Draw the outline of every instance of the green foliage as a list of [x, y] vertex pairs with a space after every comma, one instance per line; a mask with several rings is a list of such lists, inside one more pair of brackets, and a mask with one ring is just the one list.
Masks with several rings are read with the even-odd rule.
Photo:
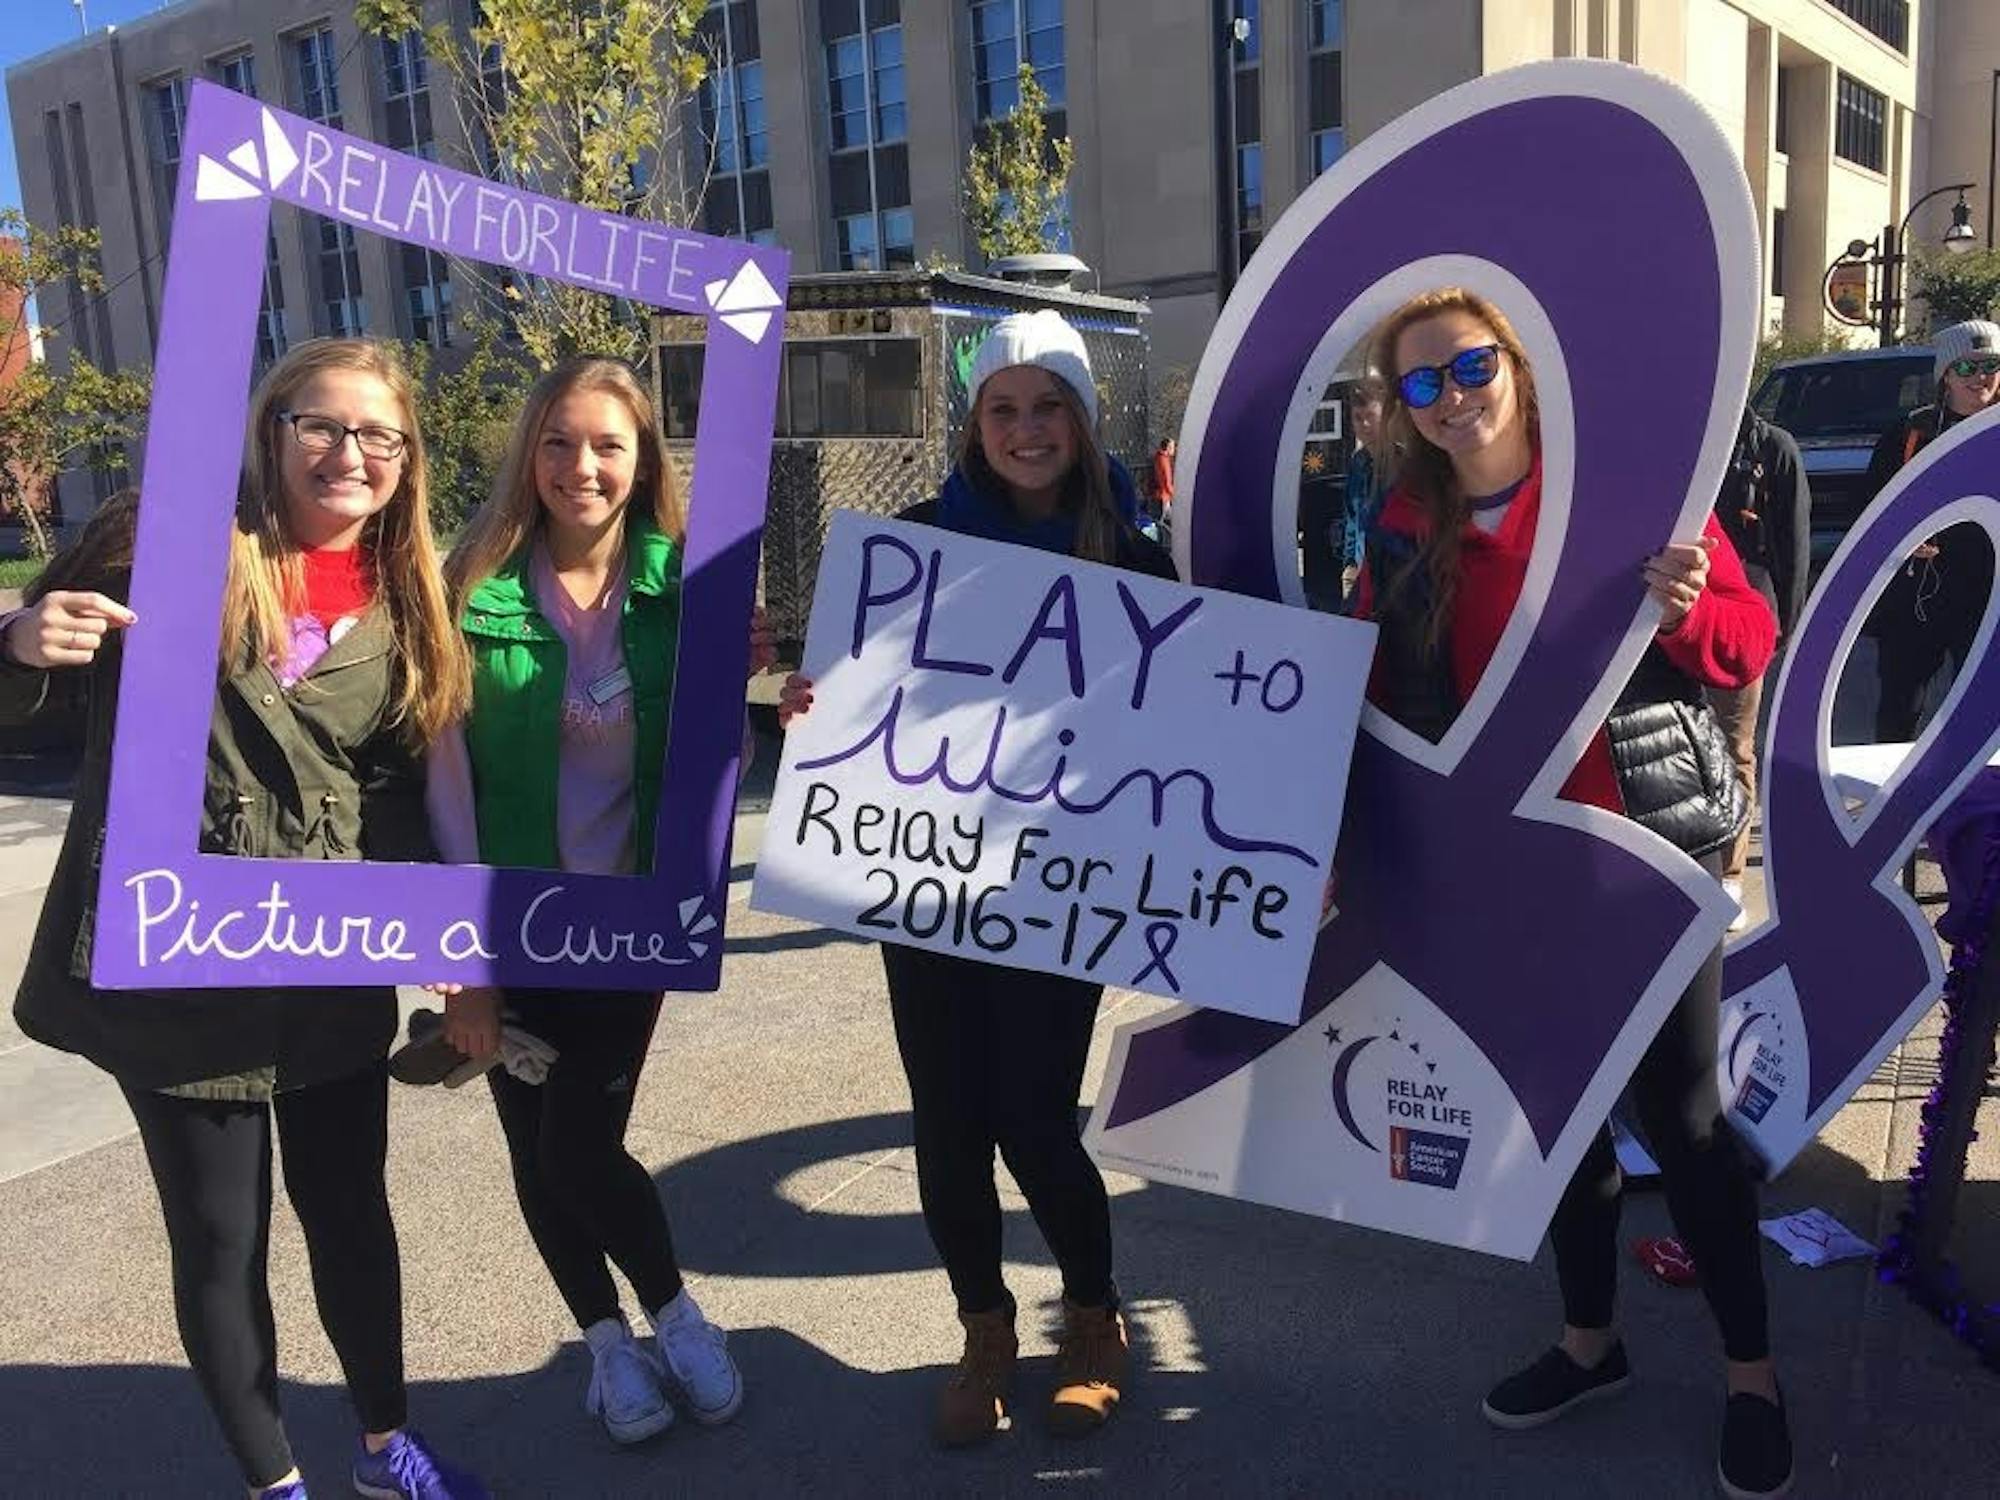
[[1765, 336], [1758, 345], [1750, 386], [1750, 393], [1753, 398], [1770, 370], [1780, 362], [1847, 350], [1852, 347], [1847, 329], [1839, 326], [1829, 326], [1817, 332], [1800, 334], [1771, 333]]
[[[428, 53], [451, 83], [469, 168], [503, 182], [611, 213], [687, 225], [700, 201], [705, 182], [690, 183], [682, 167], [694, 93], [708, 74], [710, 59], [697, 33], [705, 0], [482, 0], [469, 28], [421, 27], [420, 0], [361, 0], [356, 15], [364, 31], [389, 38], [422, 28]], [[497, 268], [458, 263], [454, 274], [486, 292], [485, 300], [512, 324], [530, 358], [543, 369], [577, 353], [608, 354], [642, 365], [650, 355], [650, 326], [644, 310], [622, 299], [533, 277], [502, 275]]]
[[[59, 369], [53, 357], [30, 363], [0, 391], [0, 512], [21, 522], [30, 553], [39, 559], [49, 555], [54, 545], [43, 503], [55, 478], [79, 459], [100, 461], [138, 436], [150, 399], [150, 372], [127, 370], [105, 373], [74, 350]], [[73, 278], [86, 297], [102, 293], [105, 285], [97, 263], [97, 231], [70, 227], [48, 232], [29, 223], [17, 209], [0, 209], [0, 237], [19, 240], [19, 248], [0, 252], [0, 288], [10, 306]], [[0, 350], [10, 362], [28, 352], [34, 335], [25, 318], [0, 315]], [[44, 332], [45, 352], [52, 356], [57, 333]]]
[[1990, 318], [2000, 302], [2000, 251], [1984, 250], [1955, 255], [1941, 254], [1913, 257], [1908, 266], [1910, 296], [1926, 302], [1931, 329], [1962, 321]]
[[407, 350], [418, 391], [418, 412], [430, 474], [429, 488], [432, 528], [441, 540], [453, 536], [485, 498], [502, 459], [513, 417], [521, 408], [533, 375], [524, 357], [506, 346], [495, 321], [475, 317], [466, 324], [474, 342], [468, 358], [454, 370], [441, 367], [425, 344]]
[[1055, 248], [1057, 234], [1067, 225], [1063, 198], [1074, 162], [1074, 149], [1070, 140], [1048, 138], [1045, 116], [1050, 101], [1025, 62], [1019, 69], [1019, 98], [1010, 114], [990, 125], [969, 155], [966, 176], [966, 210], [978, 247], [988, 261], [1011, 255], [1036, 253]]

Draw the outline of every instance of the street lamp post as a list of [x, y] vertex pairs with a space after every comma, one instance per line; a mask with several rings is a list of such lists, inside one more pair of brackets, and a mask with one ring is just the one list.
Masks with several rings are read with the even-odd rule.
[[1911, 220], [1923, 205], [1946, 194], [1956, 192], [1959, 196], [1952, 210], [1952, 223], [1941, 242], [1948, 253], [1962, 253], [1971, 249], [1975, 239], [1970, 222], [1971, 211], [1963, 196], [1977, 186], [1973, 182], [1942, 186], [1916, 200], [1897, 225], [1885, 226], [1877, 245], [1856, 241], [1847, 248], [1849, 256], [1865, 255], [1871, 248], [1877, 252], [1871, 263], [1879, 270], [1878, 331], [1884, 348], [1900, 342], [1899, 323], [1904, 301], [1902, 294], [1902, 272], [1907, 259], [1907, 233]]

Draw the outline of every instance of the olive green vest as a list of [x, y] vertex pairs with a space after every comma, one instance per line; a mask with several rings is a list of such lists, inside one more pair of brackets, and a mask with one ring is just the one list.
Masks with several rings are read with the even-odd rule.
[[[465, 732], [473, 770], [481, 860], [496, 866], [558, 868], [557, 807], [560, 731], [567, 663], [565, 643], [537, 606], [530, 578], [531, 542], [471, 592], [460, 623], [472, 656], [473, 698]], [[636, 511], [627, 527], [628, 588], [621, 625], [624, 664], [633, 682], [635, 729], [634, 793], [638, 871], [650, 873], [677, 648], [680, 599], [681, 547]]]

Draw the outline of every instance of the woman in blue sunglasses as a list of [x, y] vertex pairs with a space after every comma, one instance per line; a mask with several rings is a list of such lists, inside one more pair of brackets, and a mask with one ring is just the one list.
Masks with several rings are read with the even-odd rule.
[[[1459, 288], [1414, 298], [1378, 331], [1373, 359], [1391, 380], [1385, 450], [1399, 454], [1391, 491], [1367, 546], [1358, 613], [1381, 625], [1371, 697], [1397, 721], [1435, 741], [1468, 699], [1505, 629], [1524, 580], [1536, 531], [1541, 482], [1539, 409], [1532, 370], [1514, 330], [1497, 307]], [[1682, 848], [1719, 879], [1722, 858], [1749, 814], [1725, 742], [1703, 699], [1703, 687], [1738, 688], [1762, 674], [1775, 648], [1775, 619], [1711, 516], [1701, 538], [1668, 545], [1642, 563], [1659, 624], [1652, 646], [1563, 789], [1563, 796], [1630, 816]], [[1790, 1485], [1792, 1450], [1770, 1357], [1752, 1174], [1725, 1117], [1715, 1076], [1723, 956], [1718, 945], [1637, 1068], [1631, 1091], [1663, 1175], [1669, 1207], [1723, 1333], [1728, 1391], [1717, 1473], [1730, 1497], [1779, 1495]], [[1613, 1324], [1621, 1179], [1608, 1129], [1599, 1131], [1559, 1204], [1550, 1229], [1565, 1315], [1560, 1342], [1488, 1393], [1483, 1414], [1502, 1429], [1530, 1429], [1629, 1384], [1629, 1365]]]

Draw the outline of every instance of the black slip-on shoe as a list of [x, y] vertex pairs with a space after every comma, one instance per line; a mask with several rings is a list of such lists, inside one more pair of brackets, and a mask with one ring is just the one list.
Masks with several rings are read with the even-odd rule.
[[1593, 1369], [1580, 1366], [1559, 1347], [1552, 1347], [1532, 1364], [1497, 1384], [1482, 1403], [1482, 1413], [1491, 1424], [1507, 1430], [1524, 1430], [1550, 1423], [1580, 1404], [1619, 1393], [1630, 1383], [1630, 1368], [1621, 1342], [1614, 1344], [1608, 1354]]

